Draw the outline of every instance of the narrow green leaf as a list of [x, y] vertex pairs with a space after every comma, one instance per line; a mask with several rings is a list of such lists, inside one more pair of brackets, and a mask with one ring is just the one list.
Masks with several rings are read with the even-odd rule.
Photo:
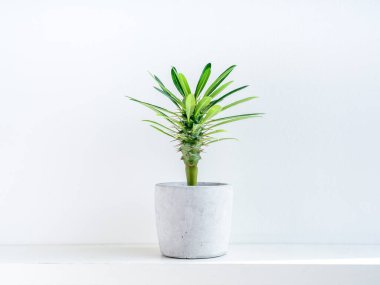
[[176, 133], [176, 131], [171, 129], [168, 127], [162, 124], [155, 121], [149, 120], [144, 120], [142, 121], [147, 122], [153, 124], [154, 124], [170, 132], [175, 133]]
[[180, 128], [179, 129], [183, 127], [180, 122], [180, 121], [175, 120], [167, 115], [167, 114], [163, 112], [166, 112], [177, 117], [179, 116], [175, 113], [158, 106], [148, 103], [129, 97], [127, 97], [131, 100], [141, 104], [150, 109], [154, 111], [156, 114], [157, 115], [161, 117], [170, 123], [176, 128]]
[[265, 114], [263, 113], [248, 113], [250, 114], [245, 114], [229, 116], [216, 119], [215, 119], [209, 122], [216, 122], [226, 120], [237, 118], [246, 117], [259, 116]]
[[161, 112], [159, 113], [166, 112], [172, 115], [179, 116], [174, 112], [170, 111], [166, 109], [149, 103], [135, 99], [136, 98], [129, 97], [127, 96], [129, 99], [133, 101], [141, 104], [147, 107], [156, 112]]
[[191, 91], [189, 85], [185, 76], [183, 75], [185, 74], [179, 73], [178, 76], [179, 81], [183, 91], [184, 91], [185, 95], [187, 95], [191, 93]]
[[219, 139], [215, 139], [207, 142], [203, 145], [208, 145], [212, 143], [218, 142], [226, 140], [234, 140], [238, 141], [238, 139], [234, 138], [217, 138]]
[[196, 103], [194, 95], [190, 93], [190, 94], [187, 95], [185, 100], [185, 104], [187, 120], [189, 121], [191, 116], [193, 113], [195, 106]]
[[195, 94], [194, 94], [196, 99], [200, 94], [204, 88], [208, 80], [211, 73], [211, 63], [208, 63], [204, 68], [200, 77], [197, 84]]
[[196, 105], [195, 112], [194, 116], [196, 117], [201, 113], [203, 109], [207, 107], [210, 103], [211, 102], [211, 98], [207, 96], [208, 97], [203, 97]]
[[203, 135], [208, 136], [214, 134], [224, 132], [228, 132], [226, 130], [220, 129], [219, 130], [215, 130], [210, 132], [207, 132]]
[[221, 97], [211, 102], [209, 106], [210, 107], [214, 105], [219, 103], [234, 93], [235, 93], [243, 89], [244, 89], [250, 85], [245, 85], [247, 86], [243, 86], [235, 89], [227, 93]]
[[161, 93], [174, 103], [178, 108], [182, 108], [180, 107], [181, 103], [182, 102], [176, 102], [178, 101], [169, 94], [161, 89], [154, 86], [154, 89]]
[[176, 137], [168, 133], [157, 127], [153, 125], [149, 125], [152, 127], [162, 133], [175, 139], [176, 139]]
[[222, 110], [223, 111], [237, 105], [251, 100], [256, 98], [258, 97], [253, 96], [252, 97], [248, 97], [234, 102], [223, 107]]
[[231, 82], [228, 82], [222, 85], [217, 89], [208, 96], [212, 98], [213, 98], [217, 96], [220, 93], [232, 83], [233, 83], [233, 81], [229, 81]]
[[171, 74], [172, 80], [175, 86], [182, 96], [185, 96], [185, 94], [182, 88], [178, 78], [178, 73], [175, 67], [172, 67], [171, 72]]
[[157, 113], [156, 115], [163, 118], [164, 119], [170, 123], [176, 128], [179, 129], [183, 128], [183, 126], [180, 121], [174, 119], [170, 117], [163, 113]]
[[237, 65], [232, 65], [223, 72], [209, 87], [206, 91], [204, 95], [205, 96], [209, 96], [223, 81], [232, 71], [236, 66]]
[[223, 118], [221, 118], [221, 120], [214, 120], [211, 122], [218, 122], [215, 124], [210, 126], [208, 129], [212, 129], [218, 126], [230, 123], [237, 121], [251, 118], [260, 117], [260, 113], [256, 113], [258, 114], [250, 114], [234, 116], [231, 116], [230, 119], [226, 119], [229, 117]]
[[220, 105], [216, 105], [212, 107], [211, 107], [206, 114], [203, 120], [201, 121], [205, 122], [207, 121], [216, 115], [221, 111], [222, 107]]
[[[167, 96], [171, 97], [171, 99], [174, 103], [174, 100], [178, 106], [182, 106], [182, 104], [181, 100], [174, 95], [171, 91], [167, 89], [160, 79], [156, 76], [152, 74], [151, 75], [155, 80], [158, 84], [160, 86], [161, 90], [160, 92]], [[159, 89], [155, 87], [157, 91]]]

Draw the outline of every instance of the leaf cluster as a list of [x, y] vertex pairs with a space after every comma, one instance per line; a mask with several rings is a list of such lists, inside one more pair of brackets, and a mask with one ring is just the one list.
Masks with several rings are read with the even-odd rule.
[[232, 65], [221, 74], [206, 88], [208, 82], [211, 74], [211, 65], [209, 62], [204, 68], [201, 74], [195, 89], [192, 91], [184, 74], [178, 72], [176, 68], [172, 66], [171, 73], [171, 77], [174, 85], [177, 91], [176, 94], [169, 90], [156, 75], [151, 75], [158, 86], [154, 87], [157, 91], [170, 100], [174, 106], [174, 110], [170, 110], [159, 106], [130, 97], [130, 100], [141, 104], [155, 112], [163, 121], [144, 120], [153, 128], [161, 133], [166, 135], [179, 142], [179, 149], [183, 154], [182, 158], [186, 164], [195, 165], [200, 158], [199, 153], [203, 147], [218, 141], [236, 139], [228, 137], [216, 137], [216, 135], [226, 132], [221, 126], [230, 123], [255, 117], [259, 117], [263, 113], [254, 113], [244, 114], [222, 117], [218, 117], [222, 112], [238, 105], [252, 100], [257, 98], [253, 96], [233, 101], [226, 105], [222, 105], [225, 99], [242, 90], [248, 87], [248, 85], [242, 86], [231, 90], [227, 92], [227, 88], [234, 82], [232, 81], [225, 82], [226, 79], [236, 66]]

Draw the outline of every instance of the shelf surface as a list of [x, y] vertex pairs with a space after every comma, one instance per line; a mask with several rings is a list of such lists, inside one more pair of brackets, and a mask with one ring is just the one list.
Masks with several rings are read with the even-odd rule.
[[39, 245], [31, 245], [27, 246], [15, 245], [0, 246], [0, 284], [13, 285], [72, 285], [76, 284], [85, 285], [123, 285], [127, 284], [140, 285], [179, 285], [250, 285], [254, 284], [267, 285], [380, 285], [380, 246], [340, 245], [287, 245], [265, 244], [242, 244], [240, 245], [231, 245], [229, 254], [218, 258], [190, 260], [167, 258], [162, 256], [157, 246], [151, 245]]
[[159, 264], [321, 264], [380, 265], [380, 246], [346, 245], [289, 245], [267, 244], [242, 244], [238, 245], [231, 245], [228, 255], [220, 257], [208, 259], [198, 259], [192, 260], [168, 258], [161, 255], [157, 246], [151, 245], [59, 245], [14, 245], [0, 246], [0, 264], [11, 263], [34, 264], [69, 264], [74, 263], [91, 264], [95, 263], [114, 264], [134, 263]]

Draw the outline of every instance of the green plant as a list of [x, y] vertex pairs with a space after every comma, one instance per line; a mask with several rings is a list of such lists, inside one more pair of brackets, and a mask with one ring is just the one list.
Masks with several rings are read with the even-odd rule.
[[241, 120], [260, 116], [263, 113], [253, 113], [214, 118], [219, 114], [224, 111], [239, 104], [252, 100], [257, 97], [247, 97], [233, 102], [224, 106], [220, 105], [221, 102], [233, 94], [249, 86], [248, 85], [242, 86], [232, 90], [221, 96], [220, 95], [233, 81], [222, 84], [236, 66], [234, 65], [228, 68], [207, 87], [206, 91], [202, 95], [211, 73], [211, 65], [209, 62], [204, 68], [202, 73], [199, 79], [194, 92], [192, 92], [186, 78], [182, 73], [178, 73], [175, 67], [172, 67], [171, 72], [172, 80], [179, 94], [179, 96], [170, 91], [157, 76], [151, 75], [158, 85], [155, 89], [170, 100], [177, 107], [174, 111], [129, 97], [133, 101], [137, 102], [152, 110], [167, 123], [165, 124], [150, 120], [143, 120], [158, 131], [178, 141], [178, 149], [182, 154], [182, 159], [185, 165], [187, 184], [191, 186], [197, 185], [198, 166], [198, 162], [201, 158], [200, 154], [204, 147], [218, 141], [236, 139], [228, 137], [217, 138], [213, 136], [226, 131], [219, 128], [223, 125]]

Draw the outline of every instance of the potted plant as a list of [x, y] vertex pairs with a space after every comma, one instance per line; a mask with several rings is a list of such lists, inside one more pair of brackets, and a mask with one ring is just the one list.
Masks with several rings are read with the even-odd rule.
[[233, 193], [231, 185], [224, 183], [197, 182], [198, 164], [203, 148], [213, 143], [234, 138], [226, 137], [218, 138], [214, 136], [226, 132], [220, 126], [249, 118], [259, 117], [262, 113], [252, 113], [221, 117], [216, 116], [224, 111], [255, 98], [256, 97], [247, 97], [222, 106], [223, 101], [232, 95], [248, 86], [239, 87], [221, 95], [232, 83], [231, 81], [224, 83], [225, 80], [235, 67], [235, 65], [229, 67], [206, 88], [211, 72], [211, 64], [209, 63], [204, 67], [195, 89], [191, 89], [184, 74], [178, 72], [174, 66], [171, 70], [171, 77], [178, 94], [176, 95], [167, 88], [157, 76], [151, 75], [158, 85], [155, 89], [170, 100], [174, 106], [173, 111], [168, 109], [129, 97], [133, 101], [141, 104], [155, 112], [163, 121], [143, 120], [151, 125], [150, 126], [178, 143], [178, 149], [182, 154], [181, 158], [184, 162], [187, 183], [181, 182], [160, 183], [156, 185], [155, 199], [157, 231], [161, 253], [166, 256], [178, 258], [207, 258], [219, 256], [226, 254], [228, 247], [232, 211]]

